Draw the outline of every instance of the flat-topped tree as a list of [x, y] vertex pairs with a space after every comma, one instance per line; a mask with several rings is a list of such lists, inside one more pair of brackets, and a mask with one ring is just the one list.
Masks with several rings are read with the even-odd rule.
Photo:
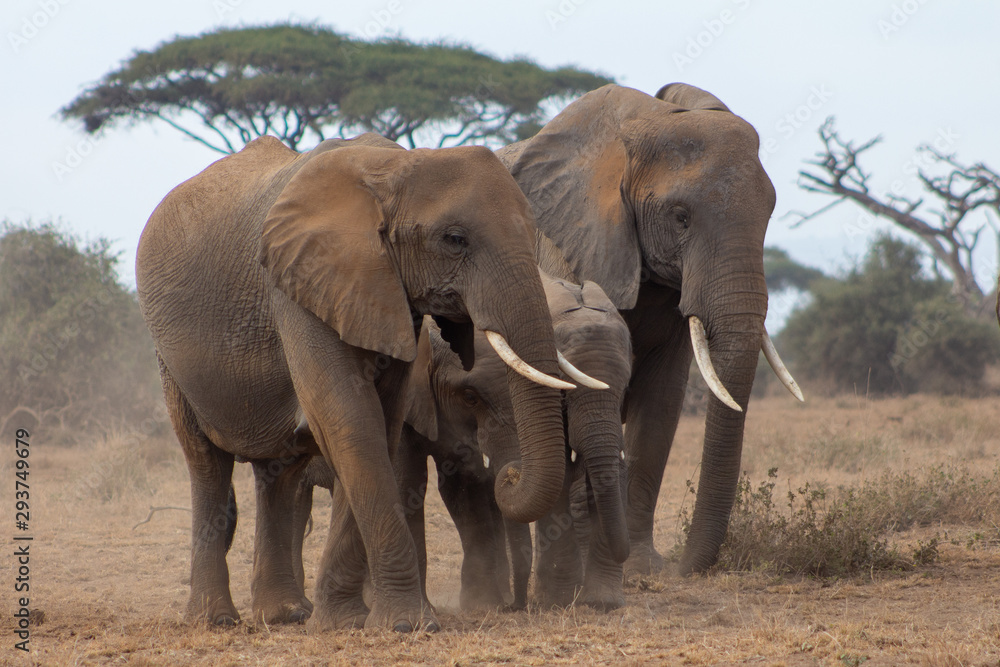
[[192, 37], [177, 37], [149, 51], [139, 51], [92, 85], [60, 111], [64, 120], [81, 120], [90, 134], [117, 125], [159, 120], [219, 153], [233, 153], [256, 137], [272, 134], [294, 149], [306, 148], [327, 138], [373, 131], [393, 140], [403, 140], [411, 146], [424, 145], [501, 144], [521, 138], [543, 121], [543, 101], [571, 97], [610, 82], [606, 77], [570, 67], [548, 70], [525, 59], [499, 60], [463, 45], [441, 43], [417, 44], [398, 38], [364, 42], [316, 25], [278, 25], [241, 28], [223, 28]]

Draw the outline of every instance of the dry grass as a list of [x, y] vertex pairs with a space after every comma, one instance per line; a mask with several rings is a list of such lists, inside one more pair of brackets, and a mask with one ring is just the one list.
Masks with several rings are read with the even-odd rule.
[[[786, 488], [853, 489], [869, 506], [905, 510], [881, 521], [889, 545], [913, 564], [904, 572], [870, 570], [851, 576], [819, 578], [760, 570], [679, 579], [668, 572], [632, 583], [626, 609], [604, 614], [583, 608], [515, 613], [458, 612], [457, 576], [460, 553], [457, 536], [438, 498], [432, 495], [429, 511], [429, 591], [446, 629], [433, 636], [359, 631], [309, 635], [305, 628], [243, 625], [227, 631], [188, 626], [180, 622], [188, 592], [189, 513], [163, 512], [133, 531], [152, 505], [189, 506], [187, 474], [175, 443], [150, 437], [133, 442], [126, 435], [70, 449], [32, 442], [32, 606], [45, 611], [45, 622], [33, 628], [31, 656], [12, 650], [13, 592], [0, 596], [1, 664], [124, 664], [153, 665], [364, 664], [539, 665], [543, 664], [994, 665], [1000, 660], [1000, 552], [995, 509], [982, 494], [998, 465], [1000, 401], [984, 399], [964, 401], [919, 397], [871, 402], [852, 398], [816, 399], [801, 407], [780, 396], [755, 402], [749, 412], [744, 458], [751, 490], [759, 488], [771, 467], [780, 470], [773, 497], [783, 502]], [[682, 507], [691, 505], [684, 481], [697, 478], [702, 420], [686, 416], [682, 421], [661, 494], [655, 538], [660, 552], [669, 552], [680, 537]], [[229, 559], [234, 600], [244, 616], [249, 616], [249, 576], [252, 563], [253, 485], [249, 467], [241, 464], [235, 473], [241, 520]], [[307, 587], [319, 559], [322, 530], [306, 540]], [[4, 459], [0, 494], [14, 498], [10, 457]], [[936, 538], [936, 553], [915, 564], [914, 553]], [[317, 526], [328, 521], [329, 504], [317, 494]], [[0, 559], [9, 583], [13, 560]]]

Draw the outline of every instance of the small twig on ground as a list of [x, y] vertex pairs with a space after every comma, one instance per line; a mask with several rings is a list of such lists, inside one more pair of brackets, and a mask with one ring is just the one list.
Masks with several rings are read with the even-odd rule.
[[154, 514], [159, 511], [166, 510], [177, 510], [190, 512], [192, 510], [186, 507], [172, 506], [150, 506], [150, 510], [146, 518], [133, 526], [132, 530], [135, 530], [139, 526], [144, 524], [150, 522]]

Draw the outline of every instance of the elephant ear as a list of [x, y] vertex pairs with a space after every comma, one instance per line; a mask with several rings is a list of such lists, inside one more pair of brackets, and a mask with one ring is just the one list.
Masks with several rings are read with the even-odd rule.
[[383, 148], [355, 147], [325, 151], [308, 159], [285, 186], [270, 209], [264, 222], [260, 245], [260, 260], [275, 286], [338, 332], [344, 342], [409, 362], [416, 357], [416, 337], [409, 303], [401, 278], [388, 253], [385, 240], [387, 223], [383, 213], [392, 194], [398, 189], [409, 163], [406, 151]]
[[438, 437], [438, 410], [431, 380], [433, 359], [430, 337], [430, 326], [429, 317], [425, 317], [418, 341], [416, 359], [410, 376], [408, 397], [405, 420], [413, 429], [430, 441], [436, 441]]
[[655, 97], [663, 101], [691, 110], [714, 110], [732, 112], [723, 102], [709, 92], [689, 84], [677, 82], [665, 85], [659, 89]]
[[584, 95], [566, 108], [514, 154], [508, 168], [531, 204], [539, 227], [562, 252], [577, 279], [594, 281], [602, 287], [618, 308], [627, 309], [634, 307], [638, 292], [641, 266], [641, 253], [630, 206], [621, 195], [628, 165], [628, 156], [619, 132], [623, 110], [635, 104], [637, 95], [653, 103], [650, 96], [631, 89], [610, 85]]

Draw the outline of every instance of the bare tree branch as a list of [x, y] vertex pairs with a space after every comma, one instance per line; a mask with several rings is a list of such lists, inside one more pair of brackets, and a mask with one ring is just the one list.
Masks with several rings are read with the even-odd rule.
[[981, 163], [968, 166], [959, 162], [954, 155], [944, 153], [926, 144], [917, 149], [928, 154], [932, 164], [950, 168], [946, 175], [932, 175], [922, 169], [918, 171], [918, 179], [940, 207], [921, 212], [925, 198], [908, 198], [893, 192], [878, 195], [869, 188], [870, 174], [859, 165], [860, 155], [880, 142], [881, 135], [855, 147], [853, 142], [843, 140], [834, 128], [834, 119], [830, 116], [818, 130], [824, 148], [815, 159], [805, 161], [816, 169], [799, 171], [799, 187], [803, 190], [836, 197], [834, 201], [810, 213], [793, 212], [799, 218], [791, 227], [797, 227], [820, 216], [844, 201], [851, 201], [874, 215], [887, 219], [918, 237], [928, 250], [937, 270], [938, 263], [946, 267], [953, 280], [953, 293], [964, 301], [969, 312], [979, 312], [984, 300], [984, 293], [976, 281], [973, 262], [974, 251], [987, 224], [997, 234], [989, 219], [972, 230], [970, 214], [980, 210], [1000, 217], [1000, 174]]

